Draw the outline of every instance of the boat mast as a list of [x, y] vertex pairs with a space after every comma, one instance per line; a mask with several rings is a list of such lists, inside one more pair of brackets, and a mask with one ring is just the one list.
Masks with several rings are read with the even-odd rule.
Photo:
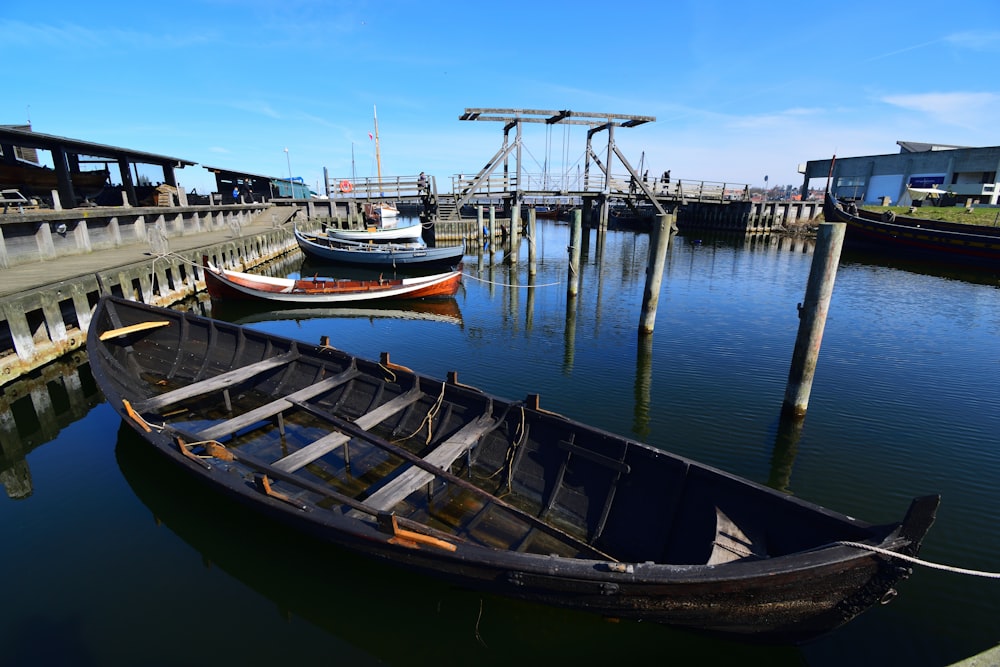
[[375, 146], [376, 152], [377, 172], [379, 189], [381, 190], [382, 185], [381, 180], [381, 171], [380, 156], [379, 139], [377, 117], [377, 110], [375, 105], [373, 105], [374, 124], [375, 136]]

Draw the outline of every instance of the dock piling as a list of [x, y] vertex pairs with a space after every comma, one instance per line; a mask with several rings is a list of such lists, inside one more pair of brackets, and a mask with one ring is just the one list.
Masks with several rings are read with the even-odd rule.
[[536, 212], [533, 206], [529, 208], [528, 217], [528, 261], [529, 259], [528, 276], [535, 276], [537, 271], [536, 244]]
[[571, 232], [570, 245], [568, 249], [569, 253], [569, 263], [568, 284], [567, 293], [570, 298], [574, 298], [578, 295], [579, 287], [579, 269], [582, 240], [582, 211], [576, 209], [573, 213], [573, 223]]
[[783, 414], [801, 418], [806, 412], [824, 329], [846, 229], [846, 223], [821, 223], [817, 229], [816, 244], [804, 299], [798, 306], [800, 322], [792, 357], [782, 410]]
[[673, 214], [658, 214], [652, 227], [649, 254], [639, 327], [639, 335], [648, 335], [653, 333], [666, 256], [669, 246], [673, 221]]

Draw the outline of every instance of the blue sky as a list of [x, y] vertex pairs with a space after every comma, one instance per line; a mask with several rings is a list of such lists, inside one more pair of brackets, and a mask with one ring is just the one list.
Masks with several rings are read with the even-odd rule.
[[[77, 0], [6, 1], [0, 19], [0, 60], [6, 64], [0, 103], [0, 124], [32, 123], [35, 131], [177, 157], [206, 165], [284, 177], [291, 171], [315, 188], [324, 174], [374, 176], [373, 107], [377, 106], [383, 175], [412, 175], [424, 170], [441, 180], [477, 172], [502, 145], [501, 123], [458, 121], [466, 107], [545, 109], [656, 116], [656, 122], [615, 132], [616, 143], [634, 165], [678, 178], [763, 185], [802, 184], [796, 167], [807, 160], [898, 152], [897, 140], [976, 146], [1000, 145], [1000, 84], [996, 75], [1000, 45], [995, 0], [969, 0], [954, 3], [881, 1], [732, 3], [707, 0], [639, 0], [627, 3], [507, 1], [501, 2], [250, 0], [82, 3]], [[525, 171], [571, 174], [583, 167], [584, 129], [525, 126]], [[214, 178], [198, 166], [177, 172], [181, 185], [202, 192], [214, 189]], [[594, 144], [602, 157], [607, 134]]]

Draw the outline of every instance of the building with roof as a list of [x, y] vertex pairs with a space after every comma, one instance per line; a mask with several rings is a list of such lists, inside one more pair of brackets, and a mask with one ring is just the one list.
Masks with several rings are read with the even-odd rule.
[[[0, 186], [27, 190], [26, 194], [36, 194], [45, 198], [56, 192], [62, 206], [74, 207], [81, 201], [97, 195], [109, 184], [112, 173], [110, 167], [114, 167], [120, 178], [123, 192], [132, 206], [138, 205], [140, 200], [135, 188], [139, 181], [138, 172], [132, 173], [137, 163], [158, 166], [163, 172], [163, 183], [176, 189], [177, 184], [175, 171], [198, 163], [173, 157], [35, 132], [30, 125], [0, 125]], [[42, 164], [38, 155], [38, 150], [50, 152], [53, 167]]]
[[857, 157], [834, 157], [830, 159], [810, 161], [800, 166], [799, 172], [804, 174], [803, 195], [817, 185], [817, 179], [829, 179], [829, 189], [834, 196], [854, 200], [868, 204], [881, 203], [885, 197], [894, 205], [909, 206], [912, 200], [910, 189], [937, 189], [952, 194], [958, 202], [997, 205], [1000, 189], [997, 175], [1000, 170], [1000, 146], [986, 147], [971, 147], [904, 141], [896, 141], [900, 149], [898, 153]]

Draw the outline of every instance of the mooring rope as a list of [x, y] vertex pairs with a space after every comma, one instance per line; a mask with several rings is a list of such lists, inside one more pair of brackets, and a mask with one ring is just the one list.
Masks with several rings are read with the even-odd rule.
[[170, 251], [169, 248], [166, 252], [153, 253], [153, 260], [151, 264], [150, 282], [151, 286], [155, 283], [156, 277], [155, 279], [156, 264], [158, 260], [172, 258], [178, 261], [189, 264], [194, 267], [200, 267], [202, 265], [181, 255], [174, 251]]
[[838, 541], [833, 544], [871, 551], [890, 557], [895, 558], [934, 569], [946, 571], [954, 573], [993, 579], [1000, 579], [1000, 573], [988, 572], [962, 568], [935, 563], [885, 549], [861, 543], [846, 541]]
[[561, 281], [559, 281], [538, 285], [528, 285], [507, 283], [503, 283], [486, 280], [465, 272], [462, 273], [463, 277], [468, 277], [481, 282], [495, 286], [527, 288], [528, 287], [544, 287], [553, 286], [561, 284]]

